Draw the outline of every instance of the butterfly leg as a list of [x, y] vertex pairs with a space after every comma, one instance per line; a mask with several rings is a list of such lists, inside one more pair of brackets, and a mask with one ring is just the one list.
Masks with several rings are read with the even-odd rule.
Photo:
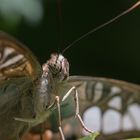
[[29, 119], [19, 118], [15, 117], [14, 120], [23, 122], [28, 123], [32, 123], [36, 122], [36, 119]]
[[75, 102], [76, 106], [75, 104], [76, 112], [76, 116], [78, 119], [80, 123], [85, 130], [90, 133], [94, 133], [94, 132], [86, 127], [80, 115], [79, 110], [79, 105], [78, 92], [76, 88], [75, 91], [74, 98]]
[[62, 140], [66, 140], [65, 139], [64, 135], [62, 129], [61, 125], [62, 127], [61, 119], [61, 115], [60, 102], [59, 96], [56, 96], [55, 98], [58, 112], [58, 120], [59, 126], [59, 130]]
[[90, 133], [94, 133], [94, 132], [86, 127], [80, 115], [79, 110], [79, 105], [78, 92], [76, 87], [74, 85], [65, 95], [62, 99], [62, 101], [66, 100], [69, 96], [70, 95], [73, 93], [72, 91], [74, 91], [74, 96], [75, 104], [75, 108], [76, 112], [75, 115], [76, 117], [79, 121], [82, 126], [86, 131]]

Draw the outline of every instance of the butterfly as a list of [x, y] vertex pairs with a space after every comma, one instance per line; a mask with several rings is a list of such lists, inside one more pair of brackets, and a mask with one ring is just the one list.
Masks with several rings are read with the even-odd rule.
[[[0, 125], [0, 137], [4, 140], [15, 140], [22, 137], [25, 133], [33, 128], [33, 131], [41, 131], [42, 125], [37, 127], [36, 126], [45, 122], [44, 128], [58, 129], [59, 125], [54, 118], [58, 119], [58, 115], [55, 103], [56, 96], [60, 96], [60, 102], [62, 122], [62, 126], [70, 125], [72, 128], [70, 134], [74, 134], [78, 137], [85, 134], [80, 124], [72, 117], [76, 113], [75, 104], [76, 104], [72, 96], [75, 94], [75, 88], [78, 94], [78, 103], [79, 113], [82, 117], [86, 125], [91, 129], [100, 131], [100, 135], [97, 139], [118, 139], [130, 137], [140, 137], [140, 122], [139, 118], [140, 114], [140, 86], [126, 82], [111, 79], [80, 76], [69, 76], [69, 64], [66, 58], [65, 58], [60, 54], [52, 54], [50, 59], [41, 67], [35, 56], [33, 54], [28, 48], [6, 33], [0, 32]], [[69, 92], [72, 88], [74, 89]]]
[[[58, 97], [60, 93], [60, 98], [62, 101], [61, 93], [65, 93], [64, 90], [67, 84], [65, 82], [69, 75], [69, 64], [66, 58], [65, 58], [60, 54], [52, 54], [50, 59], [41, 67], [35, 57], [30, 50], [23, 45], [12, 37], [5, 33], [0, 32], [0, 122], [1, 126], [0, 131], [0, 137], [4, 140], [14, 140], [19, 139], [29, 130], [33, 127], [47, 120], [53, 111], [58, 107], [58, 113], [60, 116], [60, 104], [58, 103], [59, 97]], [[62, 132], [61, 128], [59, 122], [58, 124], [60, 132]]]

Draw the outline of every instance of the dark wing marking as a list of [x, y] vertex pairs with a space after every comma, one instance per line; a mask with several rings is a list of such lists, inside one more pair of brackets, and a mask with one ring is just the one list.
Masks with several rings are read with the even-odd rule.
[[1, 32], [0, 33], [0, 81], [2, 81], [11, 77], [28, 76], [29, 76], [33, 79], [39, 78], [37, 77], [41, 75], [41, 69], [40, 65], [31, 51], [22, 44], [19, 42], [14, 38], [5, 33]]

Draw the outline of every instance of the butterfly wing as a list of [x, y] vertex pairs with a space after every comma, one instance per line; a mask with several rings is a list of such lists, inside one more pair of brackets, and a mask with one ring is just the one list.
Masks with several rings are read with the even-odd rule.
[[30, 76], [32, 79], [36, 79], [42, 73], [40, 65], [31, 51], [22, 44], [19, 42], [14, 38], [3, 32], [0, 32], [0, 81], [8, 79], [12, 77]]
[[6, 34], [7, 33], [0, 32], [0, 139], [7, 140], [16, 140], [22, 133], [26, 131], [29, 126], [25, 123], [17, 121], [14, 120], [15, 117], [24, 118], [32, 118], [34, 115], [33, 94], [32, 92], [35, 86], [34, 84], [37, 79], [41, 74], [41, 68], [38, 62], [32, 53], [23, 45], [12, 37]]
[[[135, 137], [139, 136], [140, 138], [140, 118], [139, 120], [140, 112], [140, 86], [126, 82], [111, 79], [103, 78], [98, 78], [82, 76], [71, 76], [69, 79], [68, 83], [72, 86], [77, 86], [77, 88], [79, 95], [79, 102], [80, 112], [87, 127], [100, 132], [103, 139], [119, 139], [129, 137]], [[83, 131], [79, 130], [79, 134]]]

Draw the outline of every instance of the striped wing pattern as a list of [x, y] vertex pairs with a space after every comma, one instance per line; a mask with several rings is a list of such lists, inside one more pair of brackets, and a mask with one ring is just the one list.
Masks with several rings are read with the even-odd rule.
[[32, 78], [32, 79], [36, 79], [41, 73], [41, 68], [38, 62], [34, 56], [30, 51], [29, 49], [28, 49], [22, 44], [12, 37], [6, 34], [7, 33], [0, 32], [0, 81], [2, 81], [11, 77], [28, 76]]
[[79, 96], [80, 111], [86, 125], [93, 130], [95, 130], [100, 131], [103, 137], [103, 139], [119, 139], [127, 137], [140, 137], [140, 118], [139, 120], [140, 112], [140, 86], [126, 82], [111, 79], [103, 78], [86, 77], [82, 76], [71, 76], [69, 80], [69, 83], [76, 86], [77, 85]]

